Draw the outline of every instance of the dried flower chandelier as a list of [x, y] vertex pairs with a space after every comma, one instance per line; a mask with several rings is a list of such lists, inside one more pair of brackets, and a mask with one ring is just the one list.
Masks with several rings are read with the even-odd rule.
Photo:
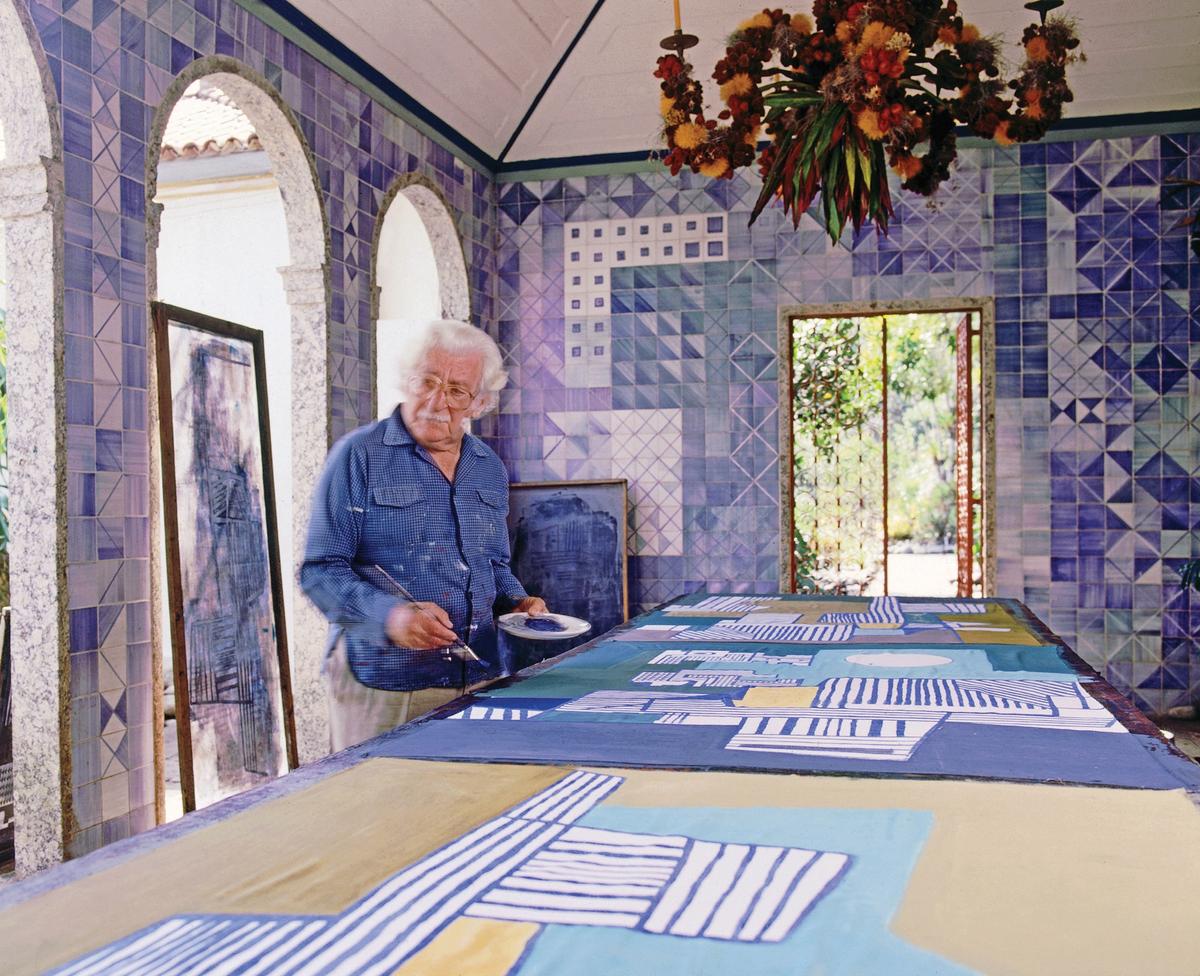
[[[705, 118], [703, 90], [682, 53], [697, 40], [683, 33], [675, 0], [676, 31], [661, 44], [671, 52], [657, 59], [667, 164], [674, 175], [684, 167], [711, 178], [731, 178], [735, 170], [757, 162], [764, 182], [749, 223], [777, 196], [796, 226], [820, 190], [826, 228], [835, 243], [847, 225], [871, 222], [884, 234], [893, 211], [886, 172], [888, 165], [900, 175], [902, 188], [928, 197], [947, 178], [956, 154], [956, 125], [1003, 145], [1040, 140], [1073, 96], [1066, 82], [1066, 65], [1082, 58], [1072, 22], [1045, 14], [1062, 0], [1036, 0], [1028, 4], [1043, 20], [1023, 32], [1024, 62], [1010, 82], [1001, 78], [999, 43], [963, 20], [955, 0], [814, 0], [812, 17], [767, 9], [741, 24], [729, 38], [725, 54], [713, 71], [723, 106], [716, 119]], [[770, 139], [760, 154], [756, 146], [762, 132]]]

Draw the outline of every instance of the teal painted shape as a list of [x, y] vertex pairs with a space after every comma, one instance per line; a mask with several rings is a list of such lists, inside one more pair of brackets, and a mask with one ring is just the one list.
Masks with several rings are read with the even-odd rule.
[[887, 928], [904, 895], [911, 874], [934, 821], [926, 811], [841, 809], [811, 810], [696, 808], [628, 808], [607, 804], [581, 818], [581, 825], [649, 834], [680, 834], [700, 839], [730, 843], [778, 845], [848, 853], [855, 858], [834, 889], [821, 899], [786, 940], [778, 943], [749, 944], [651, 934], [618, 929], [549, 925], [535, 939], [514, 971], [522, 976], [610, 976], [615, 973], [649, 973], [655, 976], [795, 976], [809, 973], [824, 976], [860, 976], [867, 973], [886, 973], [890, 976], [964, 976], [974, 971], [905, 942]]

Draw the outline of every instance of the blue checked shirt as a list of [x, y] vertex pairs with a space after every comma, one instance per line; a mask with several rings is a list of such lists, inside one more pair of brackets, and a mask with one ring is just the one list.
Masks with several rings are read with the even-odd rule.
[[[507, 528], [508, 480], [500, 459], [476, 437], [466, 434], [452, 485], [425, 450], [414, 441], [396, 409], [390, 417], [349, 433], [332, 448], [316, 492], [300, 579], [304, 590], [331, 622], [331, 645], [344, 632], [349, 666], [359, 682], [375, 688], [401, 691], [468, 684], [499, 673], [492, 608], [498, 597], [508, 605], [527, 595], [511, 571]], [[384, 625], [391, 609], [403, 600], [374, 566], [381, 566], [417, 600], [435, 602], [449, 614], [455, 631], [489, 664], [463, 663], [438, 651], [398, 648], [385, 637]]]

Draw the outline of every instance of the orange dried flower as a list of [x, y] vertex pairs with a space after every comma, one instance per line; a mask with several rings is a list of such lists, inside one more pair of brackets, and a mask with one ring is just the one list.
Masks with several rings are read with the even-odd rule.
[[879, 21], [871, 21], [864, 29], [855, 53], [861, 54], [869, 48], [883, 48], [895, 33], [893, 28]]
[[739, 25], [739, 30], [744, 31], [757, 28], [768, 29], [772, 28], [773, 24], [771, 17], [766, 12], [760, 12]]
[[747, 145], [754, 146], [757, 144], [758, 138], [760, 131], [760, 127], [756, 126], [755, 128], [747, 132], [744, 140]]
[[683, 149], [694, 149], [706, 141], [708, 131], [706, 127], [697, 123], [688, 122], [680, 125], [675, 129], [674, 136], [675, 145]]
[[836, 25], [835, 32], [835, 36], [838, 41], [843, 44], [847, 44], [853, 38], [854, 27], [849, 21], [843, 20]]
[[813, 23], [810, 17], [803, 13], [796, 13], [791, 15], [789, 25], [793, 32], [801, 34], [811, 34], [814, 29]]
[[1008, 132], [1009, 124], [1007, 120], [999, 123], [993, 135], [993, 139], [1001, 146], [1012, 146], [1016, 141], [1010, 137]]
[[744, 72], [738, 72], [720, 87], [720, 94], [722, 101], [728, 102], [731, 96], [743, 96], [749, 93], [753, 87], [753, 82], [749, 74]]
[[703, 176], [714, 179], [722, 176], [728, 171], [729, 167], [728, 160], [722, 156], [700, 164], [699, 171]]
[[960, 39], [960, 43], [971, 43], [979, 40], [982, 36], [980, 31], [975, 25], [969, 24], [964, 24], [961, 32]]
[[942, 43], [948, 46], [956, 45], [959, 41], [959, 33], [952, 27], [948, 26], [944, 26], [938, 30], [938, 40]]
[[660, 115], [665, 118], [669, 115], [674, 108], [676, 100], [663, 94], [660, 98]]
[[878, 140], [883, 138], [884, 132], [880, 125], [879, 113], [866, 107], [855, 116], [855, 124], [869, 139]]
[[1027, 56], [1030, 61], [1039, 62], [1047, 60], [1049, 56], [1049, 47], [1044, 37], [1040, 36], [1034, 36], [1029, 40], [1025, 46]]
[[923, 168], [923, 164], [922, 160], [912, 155], [907, 155], [898, 158], [895, 162], [892, 167], [904, 180], [908, 180], [920, 173]]

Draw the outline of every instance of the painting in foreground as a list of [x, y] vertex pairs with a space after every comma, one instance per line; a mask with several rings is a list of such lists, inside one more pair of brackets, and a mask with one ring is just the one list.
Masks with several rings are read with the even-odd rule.
[[[117, 976], [147, 972], [168, 961], [173, 972], [206, 973], [338, 974], [342, 976], [468, 972], [482, 976], [563, 972], [852, 972], [869, 960], [887, 963], [889, 972], [962, 974], [970, 971], [893, 936], [888, 927], [933, 821], [922, 811], [733, 809], [666, 802], [653, 807], [621, 804], [625, 776], [583, 769], [561, 772], [555, 782], [398, 871], [335, 916], [200, 914], [173, 915], [55, 971], [63, 976], [100, 972]], [[853, 924], [853, 945], [843, 944], [847, 925]]]
[[248, 337], [215, 333], [200, 326], [213, 320], [179, 321], [184, 315], [173, 313], [168, 327], [175, 526], [178, 532], [179, 572], [183, 638], [175, 637], [177, 689], [186, 686], [191, 749], [180, 748], [181, 764], [190, 760], [197, 808], [280, 775], [288, 770], [288, 729], [285, 716], [287, 677], [279, 599], [273, 587], [270, 546], [274, 543], [273, 514], [268, 489], [259, 381], [261, 349]]

